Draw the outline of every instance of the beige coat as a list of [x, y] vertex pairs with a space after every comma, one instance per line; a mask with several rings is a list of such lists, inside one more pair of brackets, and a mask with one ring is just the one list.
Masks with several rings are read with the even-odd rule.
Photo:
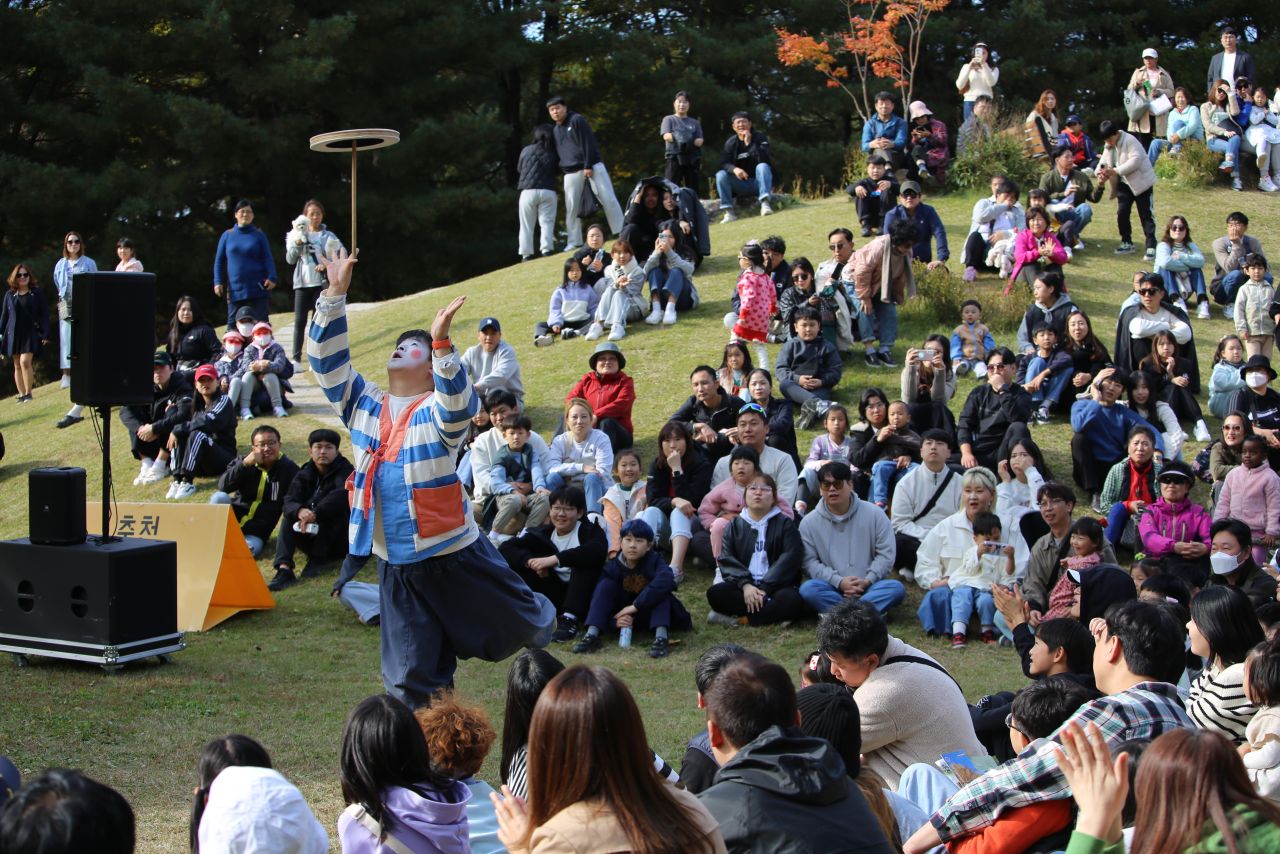
[[915, 296], [916, 292], [910, 253], [906, 256], [901, 266], [902, 274], [891, 278], [891, 252], [890, 235], [886, 233], [875, 238], [854, 253], [849, 263], [852, 265], [855, 294], [859, 300], [878, 297], [882, 303], [902, 304], [907, 296]]
[[[1155, 127], [1154, 136], [1164, 138], [1167, 134], [1168, 113], [1154, 118], [1149, 111], [1136, 121], [1130, 120], [1127, 131], [1152, 134], [1152, 124], [1153, 118]], [[1172, 104], [1175, 88], [1171, 76], [1164, 69], [1157, 66], [1159, 74], [1155, 90], [1150, 93], [1149, 97], [1153, 100], [1163, 93]], [[1140, 67], [1132, 73], [1128, 86], [1131, 90], [1147, 80], [1146, 67]]]
[[1155, 173], [1146, 151], [1136, 137], [1122, 130], [1118, 135], [1115, 145], [1106, 144], [1100, 159], [1100, 165], [1113, 167], [1135, 195], [1140, 195], [1153, 187], [1155, 182]]
[[[531, 854], [609, 854], [631, 850], [630, 842], [613, 813], [601, 804], [582, 800], [558, 812], [543, 825], [533, 831], [530, 842]], [[669, 790], [679, 803], [694, 814], [696, 823], [707, 833], [707, 844], [700, 849], [691, 849], [690, 854], [726, 854], [726, 848], [716, 821], [696, 797], [685, 790], [671, 786]]]

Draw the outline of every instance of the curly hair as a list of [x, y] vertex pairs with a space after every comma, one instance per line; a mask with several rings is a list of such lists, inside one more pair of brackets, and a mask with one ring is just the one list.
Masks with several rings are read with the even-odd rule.
[[452, 692], [437, 693], [429, 705], [415, 710], [414, 715], [423, 732], [432, 764], [438, 772], [457, 779], [465, 779], [478, 773], [496, 738], [496, 732], [483, 708], [462, 703]]

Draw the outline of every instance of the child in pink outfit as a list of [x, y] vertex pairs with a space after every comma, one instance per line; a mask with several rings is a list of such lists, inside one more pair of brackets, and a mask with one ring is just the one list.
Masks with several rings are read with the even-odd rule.
[[740, 306], [732, 331], [733, 340], [751, 342], [756, 365], [770, 365], [764, 343], [767, 339], [770, 319], [776, 312], [776, 290], [771, 279], [765, 271], [763, 249], [756, 243], [752, 242], [743, 247], [739, 255], [739, 263], [742, 270], [736, 285]]
[[1043, 616], [1044, 620], [1070, 617], [1078, 583], [1070, 577], [1069, 570], [1081, 571], [1101, 564], [1101, 552], [1104, 542], [1102, 527], [1097, 520], [1090, 517], [1081, 517], [1070, 527], [1069, 540], [1072, 554], [1059, 561], [1063, 569], [1049, 597], [1049, 608]]
[[[754, 449], [746, 446], [736, 446], [730, 456], [730, 476], [707, 493], [698, 508], [698, 516], [704, 530], [709, 531], [713, 555], [718, 561], [725, 533], [732, 522], [742, 511], [745, 506], [745, 489], [758, 472], [758, 455]], [[789, 518], [795, 519], [793, 505], [783, 495], [777, 495], [776, 505], [781, 513]]]
[[1232, 517], [1249, 526], [1253, 534], [1253, 558], [1260, 566], [1268, 563], [1268, 551], [1280, 538], [1280, 476], [1269, 467], [1266, 441], [1260, 436], [1247, 436], [1242, 444], [1241, 453], [1242, 464], [1232, 469], [1224, 480], [1222, 490], [1214, 511], [1214, 521]]

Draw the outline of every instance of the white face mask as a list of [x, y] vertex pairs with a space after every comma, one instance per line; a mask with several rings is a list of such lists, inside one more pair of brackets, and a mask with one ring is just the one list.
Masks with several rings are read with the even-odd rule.
[[271, 344], [273, 339], [271, 334], [254, 336], [254, 342], [257, 346], [265, 348]]
[[1251, 388], [1261, 388], [1267, 385], [1269, 380], [1267, 374], [1263, 372], [1255, 371], [1246, 375], [1245, 380], [1247, 385]]
[[225, 347], [225, 351], [228, 355], [233, 357], [239, 354], [242, 349], [242, 345], [238, 344], [227, 344]]
[[416, 338], [409, 338], [397, 345], [388, 362], [388, 369], [410, 369], [418, 367], [426, 363], [430, 358], [430, 348], [427, 342]]
[[1212, 572], [1216, 575], [1223, 575], [1234, 571], [1238, 568], [1240, 561], [1237, 556], [1228, 554], [1223, 552], [1215, 552], [1210, 555], [1210, 560]]
[[237, 325], [237, 329], [241, 335], [247, 338], [251, 337], [253, 327], [254, 323], [242, 323]]

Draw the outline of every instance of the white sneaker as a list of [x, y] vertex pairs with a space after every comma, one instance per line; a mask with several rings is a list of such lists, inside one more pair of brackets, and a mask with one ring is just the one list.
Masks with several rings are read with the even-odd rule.
[[649, 325], [658, 325], [662, 320], [663, 310], [659, 303], [655, 301], [652, 304], [652, 309], [648, 316], [645, 318], [644, 322]]
[[670, 300], [667, 305], [662, 318], [662, 325], [674, 325], [677, 320], [677, 315], [675, 307], [675, 300]]
[[241, 420], [250, 420], [254, 417], [252, 411], [248, 408], [242, 408], [240, 411], [239, 416]]
[[1199, 304], [1197, 310], [1197, 317], [1200, 319], [1210, 319], [1210, 314], [1208, 302], [1202, 300]]
[[60, 388], [66, 389], [70, 387], [71, 383], [69, 375], [63, 375], [60, 382]]
[[288, 411], [282, 406], [277, 406], [273, 408], [273, 415], [278, 418], [284, 418], [288, 417]]
[[138, 483], [141, 485], [147, 485], [157, 483], [165, 479], [167, 475], [162, 464], [152, 467], [143, 475], [139, 478]]
[[180, 485], [178, 481], [172, 481], [166, 493], [165, 498], [168, 499], [174, 499], [179, 486]]
[[190, 497], [196, 493], [197, 489], [194, 483], [188, 482], [177, 483], [172, 498], [176, 500], [182, 500]]
[[774, 212], [768, 199], [763, 199], [760, 203], [760, 216], [766, 216], [770, 215]]
[[1204, 421], [1200, 419], [1195, 426], [1195, 438], [1197, 442], [1205, 443], [1211, 441], [1211, 435]]
[[151, 468], [151, 464], [147, 462], [143, 462], [137, 475], [133, 480], [133, 485], [137, 486], [143, 484], [143, 479], [149, 472]]
[[554, 337], [549, 334], [543, 334], [545, 335], [536, 336], [534, 342], [536, 347], [542, 347], [549, 346], [554, 343]]
[[708, 612], [707, 619], [707, 624], [717, 625], [732, 628], [740, 628], [740, 624], [738, 618], [712, 610]]
[[618, 341], [625, 337], [625, 325], [614, 323], [608, 336], [608, 340], [613, 341]]
[[1234, 303], [1227, 303], [1223, 308], [1224, 316], [1226, 320], [1234, 320]]
[[585, 340], [595, 340], [600, 338], [604, 334], [602, 324], [599, 322], [593, 322], [584, 336]]
[[1263, 175], [1258, 182], [1258, 189], [1263, 192], [1271, 193], [1280, 190], [1272, 180], [1269, 175]]
[[720, 222], [724, 224], [735, 222], [737, 218], [736, 212], [732, 209], [728, 209], [724, 214]]
[[913, 583], [915, 580], [915, 575], [913, 570], [904, 568], [904, 569], [899, 570], [899, 574], [904, 581], [908, 583]]
[[1071, 247], [1064, 247], [1064, 253], [1066, 254], [1068, 261], [1072, 260], [1074, 256], [1074, 249]]

